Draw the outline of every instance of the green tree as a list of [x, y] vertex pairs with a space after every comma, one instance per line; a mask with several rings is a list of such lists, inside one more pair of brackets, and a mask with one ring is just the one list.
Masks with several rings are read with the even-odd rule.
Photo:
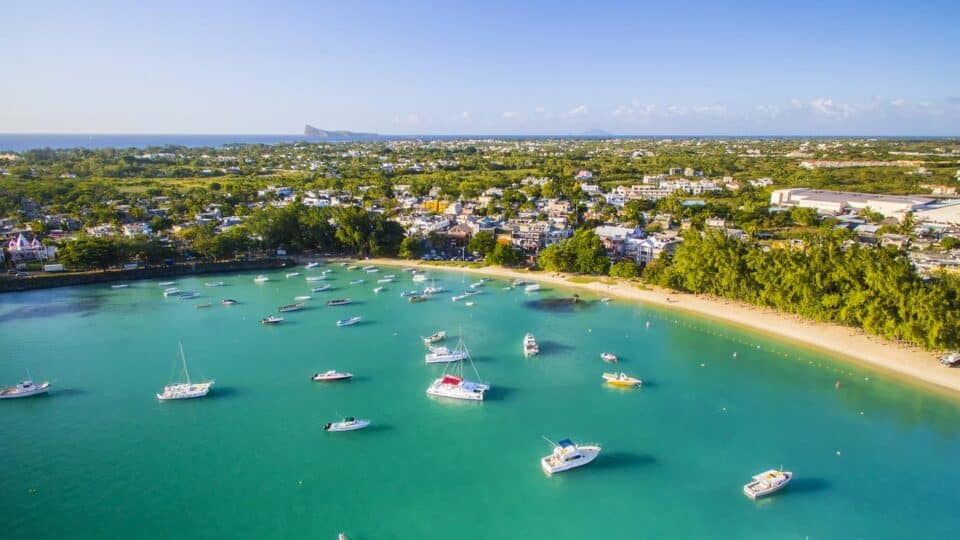
[[467, 245], [467, 249], [473, 253], [479, 253], [485, 256], [494, 250], [497, 244], [493, 234], [487, 231], [481, 231], [472, 237]]
[[627, 279], [634, 279], [640, 276], [640, 270], [637, 264], [630, 260], [626, 259], [616, 262], [610, 266], [609, 272], [609, 276]]
[[523, 253], [506, 244], [497, 243], [495, 247], [486, 255], [485, 262], [488, 264], [504, 266], [515, 266], [519, 264], [523, 261]]
[[408, 236], [401, 241], [398, 253], [399, 257], [407, 259], [417, 259], [422, 255], [424, 248], [424, 241], [422, 237]]

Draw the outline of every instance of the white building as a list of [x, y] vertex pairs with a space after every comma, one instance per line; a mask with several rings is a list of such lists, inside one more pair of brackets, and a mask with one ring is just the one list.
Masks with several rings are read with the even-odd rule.
[[918, 196], [901, 196], [832, 191], [801, 188], [774, 190], [771, 195], [771, 205], [780, 207], [795, 206], [816, 209], [819, 213], [830, 214], [839, 214], [849, 210], [862, 210], [866, 208], [879, 213], [886, 217], [895, 217], [899, 219], [906, 213], [923, 209], [936, 200], [931, 198]]

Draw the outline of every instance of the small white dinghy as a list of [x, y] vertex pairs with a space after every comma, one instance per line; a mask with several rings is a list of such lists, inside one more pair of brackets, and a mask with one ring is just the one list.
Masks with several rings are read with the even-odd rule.
[[350, 431], [362, 429], [367, 427], [371, 424], [370, 420], [362, 419], [357, 419], [350, 417], [348, 417], [338, 422], [331, 422], [324, 425], [324, 430], [330, 432]]
[[359, 323], [363, 319], [359, 316], [355, 316], [348, 319], [338, 320], [336, 324], [338, 327], [342, 327], [351, 326]]

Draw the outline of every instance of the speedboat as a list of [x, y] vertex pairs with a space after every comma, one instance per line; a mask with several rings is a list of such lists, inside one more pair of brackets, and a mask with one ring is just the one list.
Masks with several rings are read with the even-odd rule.
[[351, 304], [352, 300], [349, 298], [343, 298], [341, 299], [335, 299], [327, 301], [326, 304], [328, 306], [338, 306]]
[[359, 268], [359, 267], [355, 265], [351, 265], [346, 268], [348, 272], [349, 271], [353, 271]]
[[237, 304], [237, 301], [233, 299], [225, 299], [221, 300], [221, 305], [233, 305]]
[[947, 367], [954, 367], [960, 364], [960, 352], [955, 352], [941, 357], [940, 362], [943, 365]]
[[301, 310], [304, 306], [304, 302], [298, 302], [298, 303], [282, 306], [278, 308], [278, 312], [290, 312], [297, 311]]
[[339, 320], [335, 323], [338, 327], [342, 327], [354, 325], [361, 321], [361, 316], [356, 316], [348, 319]]
[[260, 320], [261, 324], [268, 325], [273, 325], [278, 324], [284, 321], [283, 317], [272, 315], [270, 315]]
[[754, 499], [774, 493], [782, 489], [789, 483], [792, 478], [792, 472], [771, 469], [754, 476], [752, 481], [746, 484], [743, 489], [745, 494], [752, 499]]
[[212, 303], [200, 303], [202, 304], [197, 304], [196, 307], [198, 309], [204, 308], [208, 308], [212, 306]]
[[312, 380], [320, 382], [328, 382], [333, 381], [348, 380], [353, 377], [353, 373], [341, 373], [334, 370], [330, 370], [323, 373], [317, 373], [312, 376]]
[[606, 352], [601, 352], [600, 357], [604, 362], [611, 363], [618, 363], [618, 357], [612, 353]]
[[225, 285], [226, 284], [222, 281], [217, 281], [219, 282], [208, 282], [204, 283], [205, 287], [221, 287]]
[[395, 278], [391, 277], [385, 277], [378, 280], [377, 279], [377, 283], [383, 284], [384, 283], [391, 283], [393, 282]]
[[44, 394], [49, 390], [50, 382], [44, 382], [38, 385], [34, 384], [32, 380], [27, 379], [14, 386], [0, 389], [0, 399], [12, 399], [29, 397]]
[[111, 285], [111, 288], [114, 289], [124, 289], [129, 287], [129, 284], [117, 284], [115, 285]]
[[384, 275], [382, 279], [390, 279], [392, 280], [396, 278], [396, 275], [394, 274], [387, 274], [389, 275]]
[[481, 291], [471, 290], [472, 291], [467, 291], [463, 293], [464, 296], [469, 297], [481, 294]]
[[412, 281], [415, 282], [424, 282], [428, 280], [428, 276], [425, 274], [418, 273], [413, 276]]
[[468, 286], [472, 289], [475, 289], [481, 287], [485, 284], [485, 280], [481, 280], [479, 281], [471, 284]]
[[523, 343], [523, 354], [527, 357], [534, 356], [539, 354], [539, 347], [532, 333], [528, 333], [524, 336]]
[[356, 419], [352, 417], [348, 417], [338, 422], [332, 422], [325, 424], [324, 429], [325, 431], [332, 432], [349, 431], [362, 429], [368, 427], [371, 422], [365, 419]]
[[267, 276], [263, 275], [257, 275], [259, 276], [255, 277], [253, 281], [256, 283], [263, 283], [268, 281], [271, 279]]
[[186, 300], [199, 297], [200, 296], [198, 292], [192, 291], [183, 291], [180, 295], [180, 299], [182, 300]]
[[465, 305], [467, 307], [472, 307], [476, 304], [474, 302], [470, 301], [469, 302], [465, 302], [464, 306]]
[[419, 291], [413, 290], [410, 291], [405, 291], [400, 293], [401, 298], [402, 297], [409, 297], [413, 296], [418, 295]]
[[332, 285], [326, 284], [325, 285], [317, 287], [315, 287], [311, 289], [313, 293], [324, 292], [330, 290], [334, 287], [330, 286]]
[[334, 272], [333, 271], [332, 269], [326, 269], [321, 272], [321, 275], [326, 276]]
[[352, 280], [348, 283], [351, 285], [356, 285], [364, 283], [365, 280], [361, 279], [356, 279], [358, 280]]
[[427, 297], [423, 295], [413, 295], [408, 297], [408, 302], [412, 303], [416, 303], [423, 302], [427, 300]]
[[294, 300], [300, 302], [306, 301], [311, 299], [312, 297], [308, 295], [301, 295], [303, 296], [298, 296], [294, 297]]
[[299, 276], [301, 274], [298, 272], [290, 272], [285, 274], [285, 277], [289, 279], [290, 278]]
[[304, 279], [308, 282], [310, 282], [322, 281], [326, 280], [326, 275], [321, 275], [319, 276], [309, 276]]
[[186, 382], [165, 386], [162, 393], [155, 394], [160, 401], [198, 398], [206, 396], [214, 382], [213, 380], [197, 383], [191, 382], [187, 369], [185, 357], [181, 343], [179, 349], [183, 369]]
[[362, 267], [362, 269], [366, 272], [368, 272], [372, 270], [376, 270], [378, 268], [374, 265], [367, 265]]
[[166, 297], [177, 296], [181, 294], [181, 290], [175, 287], [171, 287], [166, 289], [163, 292], [164, 297]]
[[305, 265], [305, 269], [311, 269], [316, 268], [321, 264], [318, 262], [310, 262]]
[[602, 377], [608, 385], [619, 387], [624, 387], [628, 388], [637, 387], [642, 385], [642, 380], [629, 376], [622, 372], [619, 373], [603, 373]]
[[451, 300], [455, 302], [462, 300], [463, 300], [468, 297], [464, 294], [460, 294], [462, 295], [458, 295], [451, 297]]
[[611, 298], [607, 297], [602, 297], [600, 300], [601, 303], [609, 303], [611, 300]]
[[378, 273], [380, 269], [376, 268], [372, 268], [365, 271], [369, 274], [372, 273]]
[[429, 345], [443, 340], [446, 336], [446, 331], [438, 331], [433, 334], [429, 336], [423, 338], [425, 345]]
[[346, 262], [341, 262], [338, 264], [342, 267], [345, 267], [350, 263]]
[[162, 281], [164, 282], [159, 282], [158, 285], [162, 287], [167, 287], [172, 286], [176, 283], [173, 281]]
[[580, 446], [574, 443], [569, 439], [564, 439], [554, 444], [554, 450], [550, 455], [546, 456], [541, 459], [541, 466], [545, 473], [550, 474], [566, 471], [575, 468], [583, 466], [591, 462], [598, 456], [602, 449], [599, 445], [586, 445]]
[[541, 287], [539, 283], [535, 283], [524, 286], [524, 291], [528, 293], [532, 292], [536, 292], [541, 290]]
[[383, 286], [379, 286], [373, 289], [374, 294], [375, 293], [378, 293], [384, 290], [384, 288]]

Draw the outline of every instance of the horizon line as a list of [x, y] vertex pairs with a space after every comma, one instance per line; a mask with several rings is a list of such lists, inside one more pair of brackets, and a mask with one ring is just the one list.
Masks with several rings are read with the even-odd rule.
[[[403, 138], [453, 137], [472, 138], [522, 137], [543, 138], [559, 137], [566, 138], [717, 138], [723, 137], [740, 138], [760, 137], [765, 138], [909, 138], [913, 137], [932, 138], [960, 138], [960, 134], [913, 134], [849, 133], [815, 134], [803, 133], [722, 133], [718, 134], [676, 133], [551, 133], [398, 133], [358, 132], [347, 130], [330, 130], [325, 131], [346, 131], [363, 135], [371, 135], [376, 137]], [[1, 136], [172, 136], [273, 137], [288, 137], [302, 140], [306, 142], [332, 142], [309, 138], [303, 134], [294, 133], [186, 132], [0, 132]]]

